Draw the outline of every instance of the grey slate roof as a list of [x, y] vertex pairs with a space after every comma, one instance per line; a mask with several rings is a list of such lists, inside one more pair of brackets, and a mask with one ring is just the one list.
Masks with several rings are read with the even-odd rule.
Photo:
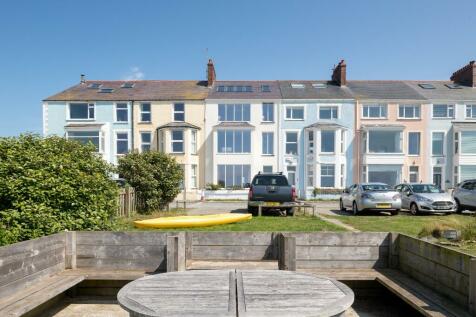
[[[341, 87], [336, 85], [329, 81], [315, 80], [310, 81], [310, 80], [284, 80], [279, 82], [281, 93], [283, 99], [306, 99], [310, 100], [314, 99], [333, 100], [342, 100], [353, 99], [352, 94], [348, 87]], [[312, 84], [327, 84], [326, 88], [317, 88], [312, 86]], [[305, 88], [293, 88], [290, 84], [303, 84]]]
[[373, 81], [348, 81], [347, 85], [356, 99], [367, 101], [394, 101], [398, 100], [419, 101], [424, 101], [425, 99], [423, 95], [403, 81], [383, 81], [375, 80]]
[[[216, 80], [213, 85], [209, 92], [207, 99], [281, 99], [281, 94], [279, 86], [277, 81], [269, 81], [265, 80], [261, 81], [224, 81]], [[221, 92], [217, 91], [219, 86], [252, 86], [252, 92]], [[269, 85], [270, 89], [270, 92], [261, 92], [261, 85]]]
[[158, 130], [166, 128], [190, 128], [200, 130], [200, 127], [197, 126], [190, 123], [184, 122], [169, 122], [169, 123], [162, 125], [157, 128]]
[[[452, 84], [452, 81], [406, 81], [406, 83], [420, 94], [430, 101], [452, 102], [453, 101], [472, 101], [476, 102], [476, 89], [468, 86], [460, 86], [459, 85], [460, 89], [450, 89], [445, 85]], [[436, 89], [423, 89], [418, 85], [424, 83], [433, 85]]]
[[[45, 99], [45, 101], [130, 101], [128, 100], [141, 101], [170, 100], [202, 100], [206, 98], [209, 90], [206, 85], [206, 82], [189, 80], [180, 81], [158, 80], [118, 81], [110, 81], [98, 80], [96, 81], [88, 81], [78, 84]], [[110, 93], [105, 93], [99, 92], [99, 89], [87, 88], [92, 83], [102, 84], [101, 88], [111, 88], [115, 90]], [[134, 83], [134, 88], [120, 88], [126, 82], [130, 82]]]

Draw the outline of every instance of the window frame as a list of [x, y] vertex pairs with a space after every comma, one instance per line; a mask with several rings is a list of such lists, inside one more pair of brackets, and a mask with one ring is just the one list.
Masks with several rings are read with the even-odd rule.
[[[319, 180], [321, 189], [322, 188], [336, 188], [336, 164], [328, 164], [326, 163], [322, 164], [321, 162], [320, 167], [320, 178]], [[325, 175], [322, 173], [323, 169], [323, 167], [328, 167], [331, 166], [333, 167], [333, 172], [332, 176], [331, 175]], [[323, 186], [323, 178], [329, 178], [329, 179], [332, 177], [333, 180], [333, 186]]]
[[[171, 153], [176, 154], [181, 154], [185, 153], [185, 130], [183, 129], [171, 129], [170, 132], [170, 137]], [[181, 132], [182, 134], [182, 140], [174, 140], [173, 132]], [[174, 151], [174, 143], [181, 143], [182, 145], [182, 151]]]
[[[123, 124], [125, 123], [129, 123], [130, 119], [129, 110], [129, 103], [125, 102], [118, 102], [114, 103], [114, 122]], [[127, 116], [126, 114], [127, 120], [125, 121], [119, 121], [117, 115], [119, 110], [123, 111], [125, 110], [123, 109], [119, 109], [118, 106], [119, 105], [124, 105], [126, 106], [125, 111], [126, 109]]]
[[[146, 146], [147, 146], [150, 148], [146, 151], [150, 151], [152, 148], [152, 141], [153, 137], [152, 136], [152, 132], [150, 131], [141, 131], [139, 132], [140, 138], [140, 149], [141, 153], [145, 152], [143, 147]], [[150, 136], [150, 141], [148, 142], [144, 142], [142, 136], [146, 134], [149, 134]]]
[[[216, 149], [216, 153], [220, 155], [235, 154], [233, 155], [240, 154], [248, 155], [252, 153], [252, 144], [251, 129], [218, 129], [216, 132], [217, 141], [216, 144], [217, 145]], [[235, 152], [236, 147], [237, 143], [236, 143], [236, 138], [237, 132], [241, 132], [241, 152]], [[249, 136], [250, 140], [249, 141], [249, 151], [244, 152], [244, 136], [245, 131]], [[232, 134], [232, 150], [227, 152], [227, 134], [231, 132]], [[219, 138], [220, 133], [224, 133], [224, 139], [225, 151], [220, 151], [220, 147]]]
[[[408, 131], [407, 136], [407, 155], [410, 156], [420, 156], [421, 154], [421, 137], [422, 133], [419, 131]], [[410, 153], [410, 135], [412, 134], [417, 134], [419, 135], [418, 140], [418, 153], [416, 154]]]
[[191, 149], [190, 153], [196, 155], [198, 151], [198, 131], [194, 129], [192, 129], [190, 133], [190, 139]]
[[[400, 104], [399, 103], [398, 108], [397, 118], [401, 120], [420, 120], [421, 118], [421, 105], [415, 104]], [[412, 108], [413, 116], [411, 117], [406, 117], [406, 109], [409, 109], [407, 108]], [[403, 116], [400, 115], [400, 109], [403, 109]], [[415, 116], [415, 110], [418, 109], [418, 116]]]
[[[261, 122], [266, 123], [271, 123], [275, 122], [274, 115], [274, 103], [270, 102], [263, 102], [262, 105], [262, 111]], [[271, 110], [271, 115], [272, 119], [270, 120], [265, 120], [265, 108], [270, 108]], [[269, 114], [269, 111], [266, 111], [266, 114]]]
[[[322, 154], [335, 154], [336, 152], [336, 130], [326, 130], [324, 129], [319, 131], [320, 137], [319, 139], [320, 141], [319, 153]], [[333, 151], [327, 152], [329, 151], [323, 151], [323, 132], [332, 132], [333, 134]]]
[[[92, 102], [70, 102], [68, 103], [67, 112], [68, 112], [67, 116], [67, 120], [70, 121], [92, 121], [96, 120], [96, 103]], [[86, 105], [87, 107], [87, 118], [71, 118], [71, 106], [73, 105]], [[93, 111], [93, 115], [92, 117], [90, 116], [91, 112], [90, 113], [91, 108]]]
[[[185, 122], [185, 103], [183, 102], [174, 102], [172, 106], [172, 121], [175, 122]], [[179, 105], [181, 105], [183, 106], [183, 110], [181, 111], [177, 111], [175, 107]], [[176, 119], [176, 115], [180, 115], [181, 113], [183, 116], [183, 120], [178, 120]]]
[[[220, 122], [250, 122], [251, 120], [251, 104], [249, 103], [221, 103], [223, 104], [218, 104], [218, 116], [217, 121]], [[241, 120], [236, 120], [235, 117], [236, 119], [237, 106], [241, 106]], [[227, 109], [231, 107], [233, 108], [232, 114], [233, 112], [233, 121], [226, 117], [228, 117], [229, 110]], [[223, 107], [224, 109], [224, 116], [223, 121], [220, 117], [220, 108]], [[244, 114], [246, 113], [244, 108], [247, 108], [249, 117], [247, 119], [249, 120], [244, 120], [245, 118]]]
[[[388, 104], [362, 104], [361, 111], [361, 117], [362, 119], [371, 120], [377, 120], [388, 119]], [[368, 109], [367, 112], [367, 116], [364, 115], [365, 111], [365, 107], [366, 108], [371, 108], [369, 107], [379, 107], [379, 117], [373, 117], [369, 116], [370, 112], [370, 110]], [[385, 109], [385, 116], [382, 116], [382, 109]]]
[[[430, 152], [432, 157], [439, 157], [446, 156], [446, 149], [445, 145], [447, 137], [446, 136], [446, 131], [442, 130], [433, 130], [435, 131], [431, 131], [431, 145]], [[433, 135], [436, 133], [441, 133], [443, 134], [442, 147], [442, 154], [434, 154], [433, 151], [433, 139], [434, 141]]]
[[[415, 165], [410, 165], [408, 168], [409, 182], [412, 183], [418, 183], [419, 181], [418, 182], [420, 171], [419, 166]], [[412, 175], [416, 175], [416, 181], [414, 182], [412, 182], [411, 177], [412, 179]], [[412, 167], [417, 169], [415, 173], [415, 171], [412, 171]]]
[[[384, 129], [373, 129], [365, 131], [365, 148], [366, 154], [375, 155], [399, 155], [404, 154], [403, 140], [404, 136], [404, 130]], [[397, 132], [400, 134], [399, 145], [400, 148], [400, 152], [371, 152], [370, 149], [371, 132], [382, 132], [380, 131], [389, 132], [387, 131]]]
[[[247, 166], [249, 171], [248, 180], [244, 179], [242, 184], [239, 185], [242, 188], [245, 183], [250, 183], [252, 179], [251, 171], [252, 165], [250, 164], [217, 164], [216, 166], [216, 170], [217, 184], [220, 184], [219, 176], [220, 172], [220, 166], [224, 166], [224, 184], [223, 188], [232, 188], [236, 186], [238, 186], [235, 183], [236, 167], [239, 166], [241, 167], [241, 172], [242, 178], [247, 178], [243, 176], [244, 167]], [[227, 180], [227, 166], [232, 166], [232, 185], [228, 187]]]
[[[303, 105], [288, 105], [284, 107], [284, 120], [287, 121], [304, 121], [306, 117], [306, 107]], [[293, 109], [301, 109], [302, 107], [303, 113], [303, 117], [301, 118], [294, 118], [293, 115]], [[288, 117], [288, 109], [292, 110], [291, 111], [291, 117]]]
[[[337, 105], [319, 105], [318, 108], [317, 115], [319, 120], [338, 120], [340, 115], [340, 107]], [[324, 108], [330, 108], [331, 113], [331, 117], [329, 118], [322, 118], [321, 115], [321, 110]], [[335, 113], [336, 115], [334, 118], [333, 113], [333, 109], [335, 109]]]
[[[299, 131], [293, 130], [287, 130], [283, 133], [285, 133], [284, 142], [285, 142], [284, 151], [284, 155], [291, 156], [298, 156], [299, 154]], [[296, 153], [287, 153], [287, 145], [289, 144], [293, 144], [295, 143], [296, 145]], [[288, 142], [288, 133], [295, 133], [296, 135], [296, 142]]]
[[190, 171], [190, 185], [192, 189], [194, 189], [198, 188], [198, 165], [196, 164], [191, 164]]
[[[465, 119], [475, 119], [476, 121], [476, 104], [466, 104], [465, 107]], [[470, 113], [470, 116], [468, 116], [468, 109]]]
[[[268, 131], [263, 131], [262, 134], [262, 153], [260, 153], [264, 156], [273, 156], [274, 154], [274, 132]], [[265, 138], [266, 140], [266, 152], [265, 149]], [[270, 136], [271, 138], [271, 143], [270, 140]]]
[[459, 141], [459, 154], [463, 156], [476, 156], [476, 153], [471, 153], [463, 151], [463, 135], [465, 132], [476, 133], [476, 131], [474, 130], [461, 130], [457, 132], [455, 132], [459, 134], [458, 139], [453, 140], [456, 147], [456, 142]]
[[[455, 104], [432, 104], [431, 111], [431, 118], [433, 119], [442, 120], [455, 119], [456, 117], [456, 108]], [[435, 117], [434, 114], [434, 110], [435, 106], [446, 106], [446, 116], [444, 117]], [[450, 107], [453, 111], [453, 115], [449, 117]]]
[[98, 134], [98, 145], [97, 152], [95, 153], [102, 154], [104, 153], [105, 146], [104, 141], [104, 133], [100, 130], [102, 129], [96, 129], [90, 128], [92, 129], [67, 129], [66, 132], [66, 139], [70, 140], [74, 140], [78, 138], [76, 137], [71, 137], [70, 138], [69, 133], [73, 132], [97, 132]]
[[[139, 123], [151, 123], [152, 121], [152, 104], [149, 102], [141, 102], [139, 108], [140, 111], [139, 116]], [[150, 116], [150, 120], [143, 120], [143, 114], [147, 114]], [[144, 111], [143, 109], [144, 105], [149, 105], [150, 109], [149, 111]]]
[[[116, 157], [124, 156], [125, 155], [130, 152], [131, 148], [131, 138], [130, 134], [128, 130], [115, 130], [114, 133], [114, 153]], [[118, 134], [123, 134], [127, 135], [127, 152], [125, 153], [118, 153], [118, 141], [123, 141], [125, 140], [123, 139], [120, 140], [118, 137]]]

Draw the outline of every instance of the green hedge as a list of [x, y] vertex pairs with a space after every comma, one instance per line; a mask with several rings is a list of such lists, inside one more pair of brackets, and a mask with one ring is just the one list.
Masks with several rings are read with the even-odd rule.
[[65, 230], [108, 230], [114, 227], [114, 216], [117, 209], [118, 186], [111, 179], [114, 169], [95, 153], [93, 144], [85, 145], [59, 137], [42, 138], [37, 135], [28, 134], [18, 137], [0, 138], [0, 245], [7, 244], [51, 234]]

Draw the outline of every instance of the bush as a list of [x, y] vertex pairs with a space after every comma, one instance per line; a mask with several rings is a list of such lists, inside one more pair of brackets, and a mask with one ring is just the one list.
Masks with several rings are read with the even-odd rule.
[[119, 160], [119, 174], [137, 191], [138, 197], [142, 204], [141, 212], [148, 213], [162, 209], [175, 199], [180, 191], [180, 186], [183, 180], [183, 171], [181, 167], [172, 156], [159, 152], [151, 151], [141, 153], [133, 152], [126, 155]]
[[107, 230], [115, 226], [113, 217], [117, 209], [117, 198], [118, 188], [109, 176], [114, 172], [113, 168], [94, 153], [94, 145], [87, 146], [58, 137], [42, 138], [36, 135], [27, 134], [16, 138], [0, 138], [0, 245], [34, 238], [59, 232], [65, 230]]
[[219, 184], [216, 184], [210, 183], [206, 185], [206, 189], [213, 191], [216, 191], [222, 188], [223, 187]]

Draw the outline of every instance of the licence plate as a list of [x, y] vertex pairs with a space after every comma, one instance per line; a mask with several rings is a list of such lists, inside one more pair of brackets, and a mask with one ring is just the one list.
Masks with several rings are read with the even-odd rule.
[[437, 206], [434, 208], [438, 210], [442, 210], [451, 209], [449, 207], [443, 206]]
[[377, 204], [376, 207], [379, 208], [391, 208], [391, 204]]
[[278, 202], [265, 202], [264, 205], [267, 206], [278, 206], [281, 204]]

